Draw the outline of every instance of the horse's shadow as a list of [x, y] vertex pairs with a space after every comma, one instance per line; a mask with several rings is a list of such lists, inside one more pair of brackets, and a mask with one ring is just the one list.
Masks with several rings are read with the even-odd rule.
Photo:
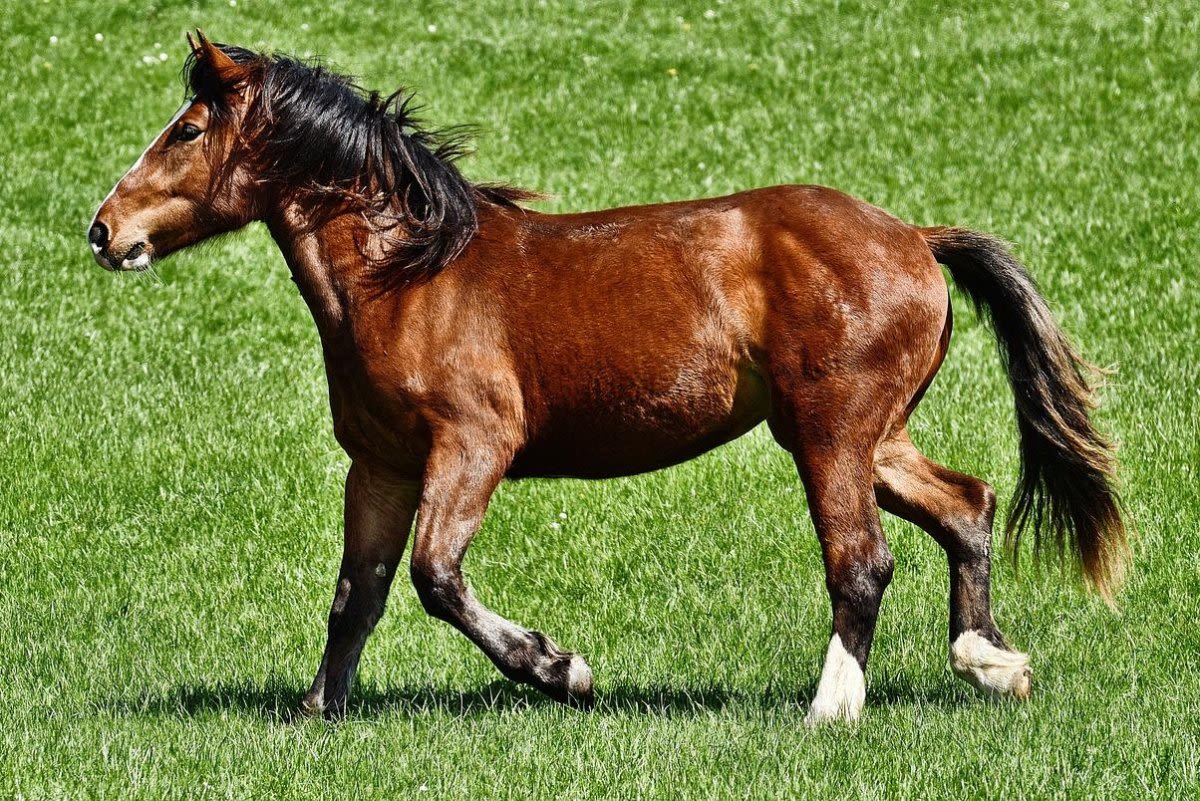
[[[804, 687], [744, 689], [715, 684], [691, 687], [643, 686], [625, 682], [598, 690], [591, 714], [666, 717], [694, 717], [732, 708], [805, 712], [816, 687], [815, 681]], [[249, 713], [280, 722], [291, 722], [303, 694], [301, 687], [273, 677], [260, 684], [246, 683], [182, 684], [165, 692], [113, 698], [99, 704], [102, 711], [121, 716], [150, 716], [161, 715], [195, 717], [213, 713]], [[433, 686], [379, 686], [369, 683], [356, 687], [346, 714], [349, 719], [373, 718], [388, 715], [416, 716], [434, 713], [464, 717], [547, 707], [554, 708], [559, 705], [532, 689], [503, 680], [497, 680], [475, 689], [456, 689]], [[882, 677], [868, 689], [867, 704], [952, 707], [968, 704], [970, 697], [950, 679], [917, 685], [898, 677]]]

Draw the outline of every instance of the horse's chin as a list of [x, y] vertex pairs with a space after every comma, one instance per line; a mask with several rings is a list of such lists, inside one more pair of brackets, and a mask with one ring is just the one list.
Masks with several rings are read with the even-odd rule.
[[121, 270], [137, 272], [143, 272], [162, 262], [177, 252], [185, 249], [197, 243], [192, 241], [169, 239], [165, 241], [161, 239], [157, 243], [149, 241], [145, 244], [143, 252], [134, 259], [130, 259], [122, 263]]

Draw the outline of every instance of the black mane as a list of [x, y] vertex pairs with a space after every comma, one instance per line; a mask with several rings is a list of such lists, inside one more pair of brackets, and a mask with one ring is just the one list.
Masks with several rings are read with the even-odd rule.
[[[460, 254], [478, 230], [479, 203], [513, 206], [520, 200], [536, 198], [536, 194], [505, 186], [474, 184], [462, 175], [454, 161], [466, 154], [470, 130], [462, 127], [435, 131], [424, 128], [413, 115], [413, 95], [401, 89], [387, 96], [361, 89], [350, 78], [286, 55], [265, 55], [229, 45], [218, 45], [234, 62], [247, 68], [250, 102], [241, 131], [232, 134], [251, 150], [257, 178], [286, 190], [304, 192], [352, 205], [363, 213], [383, 237], [385, 256], [375, 260], [382, 281], [394, 285], [433, 275]], [[216, 129], [228, 111], [227, 102], [233, 87], [223, 85], [208, 63], [191, 55], [184, 66], [184, 81], [190, 93], [209, 102]]]

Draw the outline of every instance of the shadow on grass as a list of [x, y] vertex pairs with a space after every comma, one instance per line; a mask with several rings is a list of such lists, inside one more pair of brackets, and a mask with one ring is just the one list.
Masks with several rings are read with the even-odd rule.
[[[815, 681], [805, 687], [752, 690], [716, 685], [689, 687], [642, 686], [623, 682], [598, 690], [595, 707], [587, 714], [668, 717], [698, 717], [725, 709], [794, 711], [799, 719], [804, 713], [816, 688]], [[250, 713], [281, 722], [291, 720], [303, 694], [303, 687], [270, 678], [262, 684], [241, 683], [183, 684], [163, 693], [114, 698], [97, 703], [98, 711], [120, 716], [201, 716], [214, 713]], [[461, 690], [439, 687], [378, 687], [367, 683], [355, 688], [347, 715], [350, 720], [396, 714], [409, 716], [426, 715], [474, 716], [560, 706], [532, 689], [504, 680], [497, 680], [475, 690]], [[905, 680], [886, 676], [870, 684], [867, 705], [956, 707], [971, 704], [973, 696], [949, 679], [919, 686]]]

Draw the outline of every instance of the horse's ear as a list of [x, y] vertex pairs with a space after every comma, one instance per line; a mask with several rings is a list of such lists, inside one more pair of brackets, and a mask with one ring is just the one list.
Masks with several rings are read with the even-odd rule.
[[245, 76], [243, 67], [237, 63], [220, 48], [215, 45], [204, 35], [203, 31], [197, 28], [195, 41], [189, 32], [187, 36], [188, 42], [197, 61], [205, 62], [221, 83], [229, 87], [236, 87]]

